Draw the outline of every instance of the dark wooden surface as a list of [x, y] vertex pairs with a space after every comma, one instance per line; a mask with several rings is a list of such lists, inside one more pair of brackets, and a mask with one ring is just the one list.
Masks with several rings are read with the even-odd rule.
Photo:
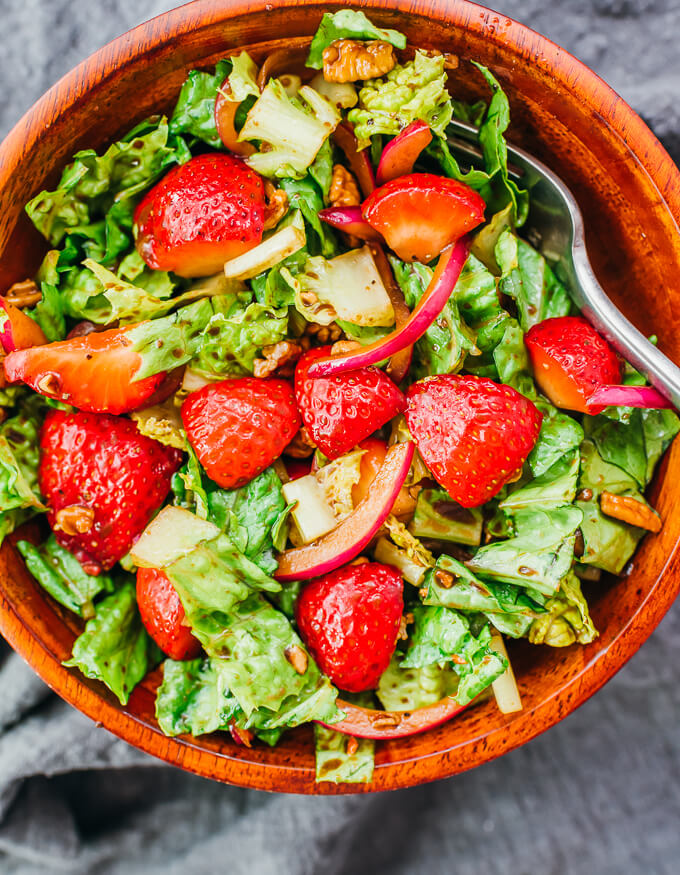
[[[469, 769], [516, 747], [554, 724], [600, 688], [652, 632], [680, 589], [677, 550], [680, 522], [672, 513], [680, 466], [680, 449], [675, 445], [654, 484], [654, 500], [666, 523], [661, 535], [644, 539], [627, 578], [600, 587], [591, 612], [602, 637], [589, 646], [556, 651], [520, 643], [511, 651], [526, 707], [519, 715], [503, 717], [491, 702], [469, 711], [451, 723], [420, 736], [379, 746], [372, 785], [315, 785], [310, 729], [295, 730], [278, 748], [240, 749], [221, 734], [199, 739], [166, 739], [157, 729], [153, 715], [153, 690], [158, 677], [149, 676], [124, 709], [99, 685], [60, 665], [68, 655], [78, 626], [35, 585], [9, 543], [0, 552], [0, 631], [52, 688], [73, 705], [127, 741], [167, 761], [210, 778], [262, 789], [309, 793], [362, 792], [408, 786]], [[585, 213], [589, 245], [598, 276], [614, 300], [643, 331], [657, 333], [662, 349], [680, 362], [680, 335], [673, 307], [673, 293], [680, 267], [680, 175], [663, 148], [629, 107], [596, 76], [557, 46], [509, 19], [467, 2], [394, 2], [363, 4], [378, 23], [405, 31], [412, 45], [442, 48], [490, 65], [509, 93], [513, 111], [512, 139], [545, 160], [573, 189]], [[170, 108], [188, 68], [211, 65], [220, 56], [246, 46], [261, 60], [284, 38], [312, 34], [323, 11], [345, 5], [313, 2], [232, 2], [227, 10], [207, 0], [195, 3], [141, 26], [100, 51], [54, 87], [15, 128], [0, 149], [0, 289], [32, 272], [40, 258], [43, 245], [22, 216], [23, 203], [44, 186], [53, 183], [65, 161], [78, 147], [103, 146], [150, 112]], [[456, 78], [457, 92], [472, 96], [484, 93], [479, 75], [465, 62]]]

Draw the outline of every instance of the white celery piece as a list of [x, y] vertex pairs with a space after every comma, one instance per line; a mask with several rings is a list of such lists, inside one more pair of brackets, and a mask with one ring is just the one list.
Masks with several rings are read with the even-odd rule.
[[425, 574], [428, 569], [410, 558], [405, 551], [401, 550], [385, 537], [380, 537], [375, 545], [374, 554], [376, 561], [396, 567], [401, 573], [404, 579], [409, 583], [415, 586], [420, 586], [423, 582]]
[[282, 494], [287, 504], [296, 503], [291, 512], [304, 543], [309, 543], [333, 530], [338, 525], [338, 521], [326, 497], [325, 490], [312, 473], [289, 482], [283, 485]]
[[504, 714], [514, 713], [522, 710], [521, 698], [516, 680], [503, 639], [499, 633], [494, 631], [491, 638], [490, 648], [507, 660], [508, 666], [504, 673], [492, 683], [492, 688], [499, 710]]
[[271, 79], [249, 112], [239, 135], [239, 140], [259, 140], [270, 146], [269, 151], [259, 151], [246, 159], [246, 163], [253, 169], [265, 176], [301, 176], [313, 162], [320, 148], [341, 120], [340, 113], [333, 104], [307, 85], [300, 87], [294, 98], [288, 95], [282, 83], [277, 79]]
[[[311, 257], [306, 262], [304, 272], [297, 275], [300, 291], [296, 296], [296, 307], [304, 316], [308, 311], [314, 322], [319, 315], [332, 321], [337, 318], [363, 327], [390, 326], [395, 322], [394, 310], [368, 245], [327, 260], [320, 256]], [[315, 296], [316, 302], [308, 303], [310, 292]]]
[[186, 395], [199, 390], [210, 383], [221, 381], [222, 377], [217, 377], [213, 379], [209, 379], [202, 374], [191, 369], [187, 368], [184, 373], [183, 380], [180, 391]]
[[224, 273], [227, 279], [237, 279], [241, 280], [250, 279], [269, 269], [305, 246], [306, 238], [302, 216], [298, 210], [290, 224], [274, 233], [252, 249], [227, 262], [224, 266]]
[[321, 70], [314, 77], [308, 85], [328, 100], [332, 104], [340, 109], [346, 109], [354, 107], [358, 102], [358, 95], [355, 87], [350, 83], [339, 83], [326, 81]]
[[288, 97], [293, 96], [298, 93], [302, 85], [302, 81], [300, 77], [294, 74], [282, 74], [278, 77]]
[[167, 505], [149, 524], [130, 551], [130, 556], [137, 567], [148, 567], [163, 568], [192, 552], [203, 541], [212, 540], [220, 534], [220, 529], [206, 520], [202, 520], [187, 510]]

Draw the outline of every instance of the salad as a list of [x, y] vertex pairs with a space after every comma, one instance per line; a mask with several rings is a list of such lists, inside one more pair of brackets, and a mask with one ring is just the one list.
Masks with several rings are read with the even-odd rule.
[[[0, 540], [8, 535], [38, 583], [64, 609], [82, 618], [68, 665], [101, 682], [125, 705], [147, 673], [157, 668], [156, 712], [159, 728], [169, 736], [227, 731], [238, 745], [275, 744], [290, 727], [313, 724], [318, 781], [370, 781], [376, 742], [425, 730], [492, 696], [504, 713], [522, 708], [505, 642], [512, 638], [543, 647], [583, 646], [598, 637], [586, 596], [596, 595], [602, 572], [621, 575], [645, 532], [658, 532], [663, 522], [643, 494], [680, 424], [674, 411], [645, 408], [644, 381], [576, 311], [558, 271], [522, 235], [532, 194], [510, 178], [507, 165], [508, 100], [491, 71], [475, 63], [490, 99], [472, 104], [456, 99], [458, 58], [433, 51], [409, 50], [404, 34], [376, 27], [363, 13], [346, 9], [324, 16], [307, 52], [283, 48], [258, 64], [244, 51], [187, 77], [171, 117], [149, 117], [102, 153], [81, 150], [64, 170], [58, 185], [31, 200], [26, 212], [50, 247], [35, 278], [16, 284], [0, 300], [3, 377], [0, 389]], [[446, 141], [454, 117], [477, 126], [482, 159], [471, 167]], [[603, 406], [596, 393], [614, 385], [619, 406]]]

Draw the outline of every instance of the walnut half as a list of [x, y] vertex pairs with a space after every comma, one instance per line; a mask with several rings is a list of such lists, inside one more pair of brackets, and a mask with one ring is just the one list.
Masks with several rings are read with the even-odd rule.
[[662, 527], [662, 521], [656, 512], [646, 504], [632, 496], [618, 495], [604, 490], [600, 497], [600, 507], [603, 514], [629, 524], [655, 533], [660, 531]]
[[289, 340], [285, 340], [263, 347], [262, 350], [263, 358], [254, 359], [254, 377], [263, 379], [268, 377], [276, 371], [288, 364], [292, 364], [298, 360], [302, 353], [302, 348], [300, 344]]
[[343, 83], [380, 77], [392, 70], [396, 64], [396, 58], [393, 47], [389, 43], [382, 41], [361, 42], [349, 39], [341, 39], [333, 42], [323, 51], [323, 74], [326, 81], [331, 82]]
[[332, 207], [349, 206], [358, 206], [361, 202], [358, 187], [353, 175], [342, 164], [334, 164], [332, 171], [332, 177], [329, 192], [329, 201]]
[[61, 509], [56, 513], [55, 518], [54, 531], [62, 531], [67, 535], [73, 536], [77, 534], [83, 534], [87, 533], [91, 530], [94, 523], [95, 513], [94, 509], [76, 505], [72, 505]]

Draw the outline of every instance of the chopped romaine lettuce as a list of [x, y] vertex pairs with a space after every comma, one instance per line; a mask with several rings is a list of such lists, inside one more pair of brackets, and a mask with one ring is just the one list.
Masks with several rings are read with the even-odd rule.
[[[318, 214], [324, 205], [321, 189], [313, 176], [312, 171], [317, 163], [316, 161], [307, 175], [300, 179], [284, 178], [280, 180], [281, 188], [287, 193], [290, 208], [299, 210], [304, 218], [307, 230], [307, 250], [309, 254], [330, 257], [336, 254], [338, 250], [336, 238], [330, 226], [320, 220]], [[317, 158], [328, 155], [324, 145]], [[317, 170], [321, 176], [321, 164], [319, 163]], [[291, 257], [286, 260], [286, 267], [290, 268], [289, 262]]]
[[435, 663], [419, 668], [406, 668], [401, 666], [399, 658], [396, 654], [379, 680], [377, 695], [384, 708], [391, 711], [410, 711], [433, 704], [448, 696], [455, 696], [458, 685], [458, 677], [449, 665], [441, 666]]
[[183, 429], [179, 408], [175, 403], [173, 396], [161, 404], [152, 406], [141, 410], [132, 412], [130, 416], [136, 423], [140, 433], [155, 440], [164, 445], [183, 450], [187, 450], [187, 441]]
[[418, 495], [416, 509], [410, 527], [411, 532], [418, 538], [427, 538], [477, 546], [481, 541], [483, 522], [483, 516], [480, 508], [466, 509], [452, 500], [446, 491], [439, 489], [422, 489]]
[[[465, 322], [476, 334], [476, 346], [482, 353], [492, 351], [502, 339], [506, 324], [510, 317], [500, 304], [497, 291], [495, 278], [472, 253], [468, 258], [453, 293], [458, 305], [461, 316]], [[469, 370], [474, 363], [475, 357], [472, 349], [473, 356], [468, 356], [464, 366]]]
[[501, 274], [499, 290], [516, 301], [522, 331], [527, 331], [535, 324], [545, 319], [570, 314], [572, 307], [571, 301], [565, 288], [558, 280], [542, 255], [535, 249], [508, 229], [500, 235], [495, 248], [495, 254]]
[[583, 513], [581, 528], [584, 544], [584, 553], [579, 559], [581, 563], [619, 574], [637, 546], [645, 531], [605, 515], [600, 511], [599, 498], [602, 491], [633, 496], [638, 500], [645, 501], [638, 491], [638, 485], [634, 478], [622, 469], [603, 460], [592, 441], [585, 440], [581, 446], [581, 474], [579, 480], [579, 490], [590, 490], [592, 496], [588, 501], [580, 500], [575, 503]]
[[399, 49], [404, 49], [406, 45], [406, 36], [395, 30], [378, 28], [368, 18], [363, 12], [358, 10], [343, 9], [334, 13], [324, 13], [311, 44], [306, 66], [320, 70], [323, 66], [323, 52], [333, 41], [341, 39], [368, 40], [381, 40], [389, 43]]
[[200, 735], [227, 729], [231, 721], [242, 712], [236, 699], [224, 684], [219, 661], [203, 658], [189, 661], [174, 661], [167, 658], [163, 664], [163, 680], [157, 691], [155, 710], [160, 729], [168, 736], [184, 734]]
[[557, 592], [561, 580], [571, 568], [574, 556], [575, 531], [581, 523], [584, 514], [577, 507], [567, 506], [549, 510], [525, 509], [516, 512], [514, 520], [517, 537], [483, 546], [468, 563], [469, 568], [478, 574], [529, 587], [549, 596]]
[[493, 359], [501, 382], [511, 386], [521, 393], [532, 400], [536, 399], [536, 391], [525, 345], [523, 332], [515, 319], [511, 318], [505, 322], [505, 328], [501, 339], [493, 351]]
[[302, 86], [294, 97], [289, 97], [279, 79], [270, 79], [259, 98], [249, 112], [239, 135], [239, 140], [256, 140], [264, 142], [270, 147], [269, 151], [256, 153], [245, 160], [249, 166], [264, 176], [301, 178], [315, 159], [323, 144], [341, 120], [340, 113], [330, 102], [308, 86]]
[[63, 665], [77, 668], [90, 678], [102, 681], [118, 698], [122, 705], [127, 704], [130, 695], [136, 685], [160, 659], [161, 653], [147, 633], [143, 625], [137, 608], [134, 580], [128, 579], [113, 592], [95, 606], [95, 616], [88, 621], [83, 632], [75, 641], [71, 658]]
[[[455, 373], [460, 369], [467, 354], [475, 355], [478, 351], [475, 342], [475, 334], [462, 319], [454, 291], [441, 313], [428, 328], [425, 334], [415, 345], [413, 374], [418, 379], [429, 375]], [[397, 282], [402, 290], [407, 304], [412, 310], [421, 298], [434, 275], [432, 269], [419, 263], [405, 263], [390, 255], [390, 260]]]
[[512, 492], [500, 502], [499, 507], [507, 513], [514, 514], [518, 509], [538, 507], [544, 509], [554, 508], [572, 503], [575, 497], [580, 468], [580, 454], [578, 450], [574, 449], [567, 452], [544, 473]]
[[452, 117], [453, 109], [447, 89], [447, 78], [444, 55], [431, 56], [417, 50], [413, 60], [394, 67], [385, 77], [367, 81], [359, 92], [359, 105], [349, 112], [348, 119], [354, 126], [354, 131], [359, 141], [368, 141], [373, 136], [383, 134], [394, 136], [416, 119], [424, 120], [436, 134], [443, 134]]
[[316, 724], [315, 729], [316, 771], [316, 782], [351, 783], [363, 783], [370, 782], [374, 768], [374, 742], [369, 739], [357, 739]]
[[580, 446], [584, 436], [583, 429], [579, 422], [572, 417], [558, 410], [548, 402], [539, 397], [533, 401], [543, 416], [538, 440], [528, 457], [528, 463], [535, 477], [539, 477], [555, 464], [562, 457]]
[[533, 621], [528, 636], [531, 643], [559, 647], [568, 646], [576, 641], [581, 644], [590, 643], [599, 635], [591, 620], [587, 603], [581, 591], [580, 583], [576, 575], [570, 572], [562, 581], [559, 592], [545, 603], [546, 612]]
[[44, 282], [40, 284], [42, 298], [32, 309], [24, 311], [40, 326], [48, 342], [52, 342], [64, 339], [66, 335], [66, 324], [64, 310], [64, 303], [58, 287], [50, 283]]
[[57, 542], [53, 534], [46, 541], [37, 547], [26, 541], [19, 541], [16, 546], [24, 558], [28, 569], [37, 581], [55, 600], [68, 609], [87, 619], [94, 616], [94, 598], [102, 592], [112, 592], [114, 588], [113, 581], [110, 575], [102, 574], [95, 576], [86, 573], [76, 558]]
[[222, 143], [216, 128], [215, 115], [215, 104], [219, 89], [232, 70], [232, 59], [223, 59], [217, 65], [214, 74], [194, 70], [190, 72], [182, 87], [170, 124], [170, 132], [177, 135], [185, 135], [200, 140], [215, 149], [222, 148]]
[[232, 68], [228, 76], [229, 89], [231, 98], [235, 101], [241, 102], [250, 97], [259, 97], [260, 91], [256, 81], [258, 70], [257, 66], [245, 50], [231, 58]]

